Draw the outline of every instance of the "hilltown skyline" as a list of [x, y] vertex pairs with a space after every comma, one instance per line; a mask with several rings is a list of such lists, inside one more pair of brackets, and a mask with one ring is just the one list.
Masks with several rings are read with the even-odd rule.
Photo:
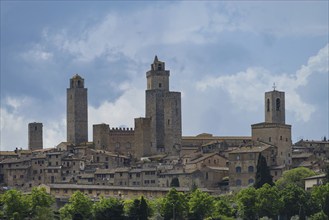
[[[293, 143], [301, 138], [319, 140], [328, 134], [328, 2], [318, 2], [314, 4], [298, 3], [299, 11], [291, 16], [289, 9], [297, 7], [297, 3], [258, 3], [237, 5], [233, 3], [215, 3], [211, 2], [187, 4], [183, 2], [173, 3], [131, 4], [124, 9], [125, 3], [101, 3], [88, 8], [90, 3], [85, 2], [78, 9], [74, 3], [67, 3], [67, 8], [61, 12], [62, 18], [57, 17], [63, 3], [17, 3], [1, 2], [1, 150], [13, 150], [17, 147], [27, 148], [27, 124], [35, 121], [44, 123], [44, 147], [52, 147], [66, 140], [66, 109], [65, 94], [69, 78], [76, 73], [85, 78], [89, 104], [89, 140], [91, 141], [92, 124], [107, 123], [112, 127], [126, 126], [133, 127], [134, 118], [142, 116], [145, 109], [145, 74], [155, 54], [167, 63], [167, 67], [171, 72], [171, 90], [182, 92], [182, 123], [183, 135], [196, 135], [200, 133], [210, 133], [217, 136], [250, 136], [250, 124], [264, 121], [264, 92], [272, 90], [272, 86], [275, 82], [278, 90], [286, 92], [287, 123], [292, 125]], [[271, 8], [280, 15], [274, 20], [264, 13]], [[157, 23], [162, 27], [153, 29], [151, 19], [155, 14], [162, 15], [157, 17]], [[121, 13], [130, 11], [131, 17], [123, 19]], [[199, 20], [194, 20], [194, 9], [201, 15]], [[23, 28], [29, 24], [33, 24], [29, 30]], [[44, 14], [53, 9], [54, 13]], [[262, 16], [263, 22], [256, 21]], [[218, 13], [212, 7], [220, 9]]]

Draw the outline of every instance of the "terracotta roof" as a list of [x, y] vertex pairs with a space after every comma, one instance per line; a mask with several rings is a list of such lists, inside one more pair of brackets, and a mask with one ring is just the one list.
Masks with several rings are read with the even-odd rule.
[[252, 153], [250, 152], [258, 153], [263, 151], [272, 147], [271, 145], [264, 145], [262, 146], [255, 146], [245, 147], [241, 147], [231, 151], [230, 153], [229, 151], [229, 154], [244, 153]]

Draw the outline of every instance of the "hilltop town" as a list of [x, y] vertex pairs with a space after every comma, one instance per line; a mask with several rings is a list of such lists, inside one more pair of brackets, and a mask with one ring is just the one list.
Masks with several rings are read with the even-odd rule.
[[[325, 139], [316, 141], [302, 140], [292, 144], [291, 131], [293, 127], [285, 122], [285, 92], [274, 90], [265, 92], [264, 105], [264, 122], [256, 123], [251, 125], [251, 136], [217, 136], [205, 133], [194, 136], [182, 136], [182, 125], [181, 92], [170, 91], [169, 83], [170, 71], [165, 69], [165, 62], [160, 61], [156, 55], [150, 69], [146, 72], [147, 86], [145, 93], [146, 102], [145, 117], [134, 118], [134, 128], [114, 128], [105, 123], [93, 125], [93, 134], [92, 141], [88, 141], [88, 98], [83, 77], [77, 74], [70, 79], [67, 91], [67, 140], [60, 143], [54, 148], [43, 148], [43, 123], [33, 122], [28, 125], [28, 149], [16, 149], [12, 151], [0, 151], [0, 186], [14, 188], [29, 192], [33, 187], [42, 185], [59, 200], [67, 200], [74, 191], [79, 190], [92, 197], [106, 196], [129, 197], [143, 195], [150, 198], [165, 195], [173, 185], [180, 191], [187, 191], [192, 188], [197, 187], [209, 193], [218, 194], [236, 190], [252, 185], [255, 181], [257, 162], [260, 153], [265, 157], [274, 181], [280, 178], [285, 170], [298, 167], [307, 167], [321, 174], [329, 156], [329, 141]], [[320, 174], [318, 181], [324, 176]]]

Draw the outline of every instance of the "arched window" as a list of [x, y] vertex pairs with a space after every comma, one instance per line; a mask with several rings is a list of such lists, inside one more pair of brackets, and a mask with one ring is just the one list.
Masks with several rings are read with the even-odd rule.
[[254, 180], [253, 179], [249, 179], [248, 182], [248, 184], [253, 184], [254, 182]]
[[255, 172], [254, 171], [254, 167], [253, 166], [249, 166], [248, 168], [248, 172], [251, 173]]
[[236, 173], [241, 173], [241, 167], [239, 166], [237, 167], [236, 168]]
[[271, 111], [270, 110], [270, 101], [271, 100], [267, 99], [267, 112]]
[[236, 186], [241, 186], [242, 183], [240, 179], [237, 179], [236, 182]]
[[129, 142], [127, 142], [127, 148], [130, 149], [131, 147], [131, 143]]
[[120, 143], [118, 142], [115, 144], [115, 148], [120, 148]]
[[281, 105], [280, 100], [278, 97], [276, 100], [276, 111], [280, 111], [280, 103]]

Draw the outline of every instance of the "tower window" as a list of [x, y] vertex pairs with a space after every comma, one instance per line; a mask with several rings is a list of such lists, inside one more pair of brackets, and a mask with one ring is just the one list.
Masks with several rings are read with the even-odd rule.
[[276, 100], [276, 111], [280, 111], [280, 100], [278, 97]]
[[158, 64], [158, 70], [162, 70], [162, 65], [160, 64]]
[[270, 101], [271, 100], [267, 99], [267, 112], [271, 111], [270, 110]]

